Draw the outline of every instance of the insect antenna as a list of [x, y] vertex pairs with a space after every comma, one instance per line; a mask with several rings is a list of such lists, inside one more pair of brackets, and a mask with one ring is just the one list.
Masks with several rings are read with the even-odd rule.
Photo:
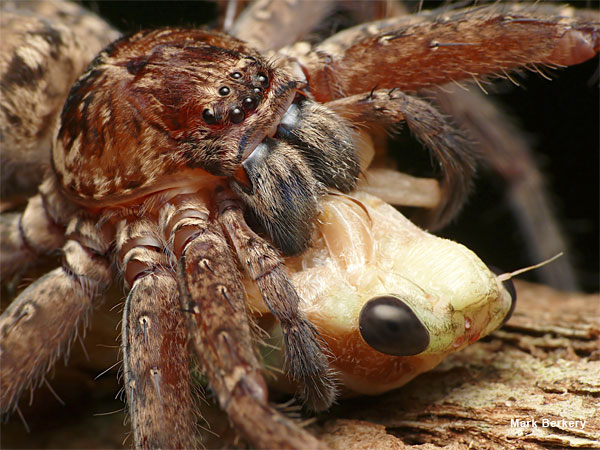
[[561, 252], [554, 256], [537, 264], [525, 267], [521, 269], [511, 272], [504, 273], [497, 276], [498, 281], [505, 281], [510, 279], [516, 276], [529, 271], [537, 269], [551, 263], [559, 258], [565, 254]]

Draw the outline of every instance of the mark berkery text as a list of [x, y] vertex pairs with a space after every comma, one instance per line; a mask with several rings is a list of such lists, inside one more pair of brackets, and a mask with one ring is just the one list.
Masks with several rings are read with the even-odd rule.
[[510, 419], [510, 428], [535, 428], [539, 427], [546, 428], [574, 428], [583, 429], [585, 428], [586, 420], [578, 420], [556, 419], [553, 420], [545, 418], [541, 419], [533, 419], [531, 418], [527, 420], [521, 419]]

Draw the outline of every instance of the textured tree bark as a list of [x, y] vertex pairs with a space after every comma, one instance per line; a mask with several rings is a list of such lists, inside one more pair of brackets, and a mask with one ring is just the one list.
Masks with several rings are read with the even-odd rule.
[[[334, 449], [446, 449], [515, 449], [600, 448], [600, 295], [561, 293], [540, 285], [518, 282], [517, 287], [519, 297], [516, 311], [506, 326], [488, 338], [449, 358], [433, 371], [419, 377], [403, 388], [380, 396], [343, 400], [332, 410], [319, 418], [308, 428]], [[32, 411], [26, 407], [28, 398], [22, 404], [23, 412], [33, 432], [26, 434], [16, 415], [2, 429], [0, 447], [7, 448], [103, 448], [130, 447], [130, 441], [122, 442], [128, 427], [123, 425], [123, 412], [101, 417], [91, 415], [121, 408], [122, 402], [110, 403], [117, 389], [114, 374], [104, 376], [90, 386], [90, 369], [86, 370], [85, 382], [79, 382], [73, 371], [78, 367], [78, 356], [73, 354], [68, 372], [58, 367], [52, 385], [67, 402], [67, 407], [62, 406], [41, 388], [37, 392]], [[207, 433], [204, 444], [208, 449], [244, 445], [228, 427], [226, 418], [214, 409], [204, 409], [203, 414], [213, 434]], [[110, 364], [111, 359], [103, 359], [104, 369]], [[87, 409], [83, 404], [86, 398], [92, 403]], [[106, 321], [106, 314], [95, 314]], [[105, 335], [101, 340], [111, 342]]]

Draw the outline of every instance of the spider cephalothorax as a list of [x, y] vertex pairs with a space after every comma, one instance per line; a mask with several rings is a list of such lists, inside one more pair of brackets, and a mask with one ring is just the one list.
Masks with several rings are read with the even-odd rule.
[[[443, 172], [441, 201], [431, 202], [430, 224], [440, 226], [457, 213], [468, 189], [478, 155], [458, 128], [426, 100], [404, 92], [535, 63], [566, 65], [591, 57], [598, 49], [598, 25], [584, 21], [536, 19], [509, 8], [453, 12], [449, 17], [421, 15], [414, 21], [392, 19], [345, 31], [316, 46], [289, 47], [276, 58], [261, 56], [270, 49], [257, 40], [258, 49], [221, 33], [179, 28], [142, 31], [120, 39], [103, 50], [71, 89], [61, 114], [52, 151], [52, 170], [22, 214], [3, 217], [3, 245], [20, 265], [62, 246], [63, 264], [25, 289], [2, 315], [2, 412], [13, 409], [22, 390], [40, 379], [104, 292], [117, 271], [130, 291], [125, 303], [122, 334], [124, 381], [136, 447], [190, 447], [196, 444], [187, 346], [189, 341], [216, 397], [236, 428], [257, 447], [317, 447], [321, 444], [269, 404], [246, 302], [247, 284], [259, 291], [253, 307], [273, 316], [284, 345], [282, 364], [291, 385], [311, 410], [326, 410], [336, 398], [333, 366], [338, 368], [347, 386], [361, 392], [377, 392], [396, 386], [437, 363], [446, 353], [474, 341], [500, 324], [515, 299], [474, 255], [460, 248], [468, 269], [445, 270], [453, 265], [435, 259], [436, 281], [403, 263], [422, 260], [438, 244], [407, 224], [399, 237], [375, 229], [387, 220], [375, 215], [386, 209], [367, 196], [333, 205], [337, 220], [316, 222], [318, 215], [328, 213], [323, 195], [329, 190], [352, 192], [376, 152], [369, 136], [403, 121], [437, 158]], [[294, 281], [315, 268], [325, 276], [312, 291], [333, 294], [316, 297], [327, 314], [312, 311], [303, 304], [282, 256], [299, 255]], [[357, 320], [337, 324], [332, 299], [344, 284], [351, 300], [345, 314]], [[467, 285], [477, 285], [475, 298], [454, 298], [463, 292], [447, 280], [463, 270]], [[398, 318], [383, 335], [372, 327], [390, 325], [383, 312], [391, 309]], [[337, 271], [328, 277], [327, 264], [338, 257]], [[385, 378], [379, 386], [365, 386], [375, 375]], [[535, 26], [539, 40], [524, 42]], [[62, 323], [52, 331], [41, 323]], [[409, 324], [409, 335], [396, 329]], [[406, 345], [387, 345], [395, 338]], [[3, 275], [14, 269], [2, 264]], [[384, 60], [389, 70], [378, 70]]]
[[[287, 73], [275, 70], [257, 53], [239, 41], [228, 36], [187, 29], [166, 29], [141, 32], [116, 42], [98, 56], [72, 89], [61, 117], [62, 124], [57, 143], [53, 151], [54, 168], [66, 191], [80, 202], [88, 202], [90, 206], [123, 203], [141, 195], [189, 183], [185, 176], [194, 169], [200, 169], [217, 176], [231, 176], [242, 161], [263, 138], [285, 111], [294, 98], [296, 83]], [[90, 167], [102, 168], [95, 172]]]
[[[317, 213], [317, 199], [327, 186], [349, 191], [355, 186], [358, 174], [358, 162], [350, 124], [330, 111], [307, 100], [293, 105], [281, 130], [277, 126], [304, 83], [294, 80], [288, 72], [275, 68], [255, 51], [230, 36], [189, 29], [167, 29], [141, 32], [116, 42], [100, 54], [72, 89], [61, 115], [61, 125], [53, 152], [53, 168], [67, 195], [77, 203], [94, 210], [145, 207], [185, 188], [211, 186], [228, 177], [238, 181], [232, 185], [246, 201], [276, 243], [287, 253], [298, 253], [306, 247], [310, 236], [310, 225]], [[268, 177], [260, 173], [269, 169]]]

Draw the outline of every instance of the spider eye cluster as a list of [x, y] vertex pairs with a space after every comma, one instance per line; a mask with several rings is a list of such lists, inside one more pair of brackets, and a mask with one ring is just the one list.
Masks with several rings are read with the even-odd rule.
[[231, 97], [232, 101], [224, 110], [223, 114], [219, 113], [220, 106], [209, 107], [205, 108], [202, 114], [202, 118], [206, 124], [211, 125], [222, 124], [226, 119], [234, 124], [238, 124], [244, 121], [246, 115], [256, 109], [263, 97], [265, 90], [268, 89], [270, 81], [268, 76], [263, 72], [259, 72], [246, 80], [242, 72], [237, 71], [230, 73], [230, 77], [234, 82], [234, 86], [224, 85], [220, 86], [217, 92], [220, 97]]

